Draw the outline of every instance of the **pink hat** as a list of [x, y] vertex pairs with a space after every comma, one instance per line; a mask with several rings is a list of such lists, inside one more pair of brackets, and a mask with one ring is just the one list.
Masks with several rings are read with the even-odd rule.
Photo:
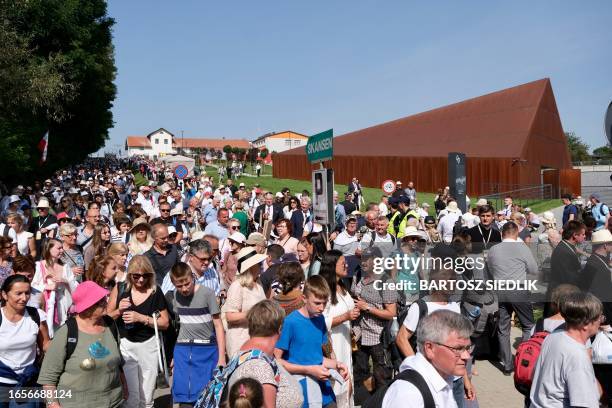
[[56, 217], [58, 221], [62, 219], [70, 218], [68, 214], [66, 212], [62, 212], [56, 215], [58, 216]]
[[72, 293], [73, 309], [75, 313], [80, 313], [89, 308], [104, 298], [109, 295], [109, 291], [101, 287], [93, 281], [85, 281], [77, 286], [76, 290]]

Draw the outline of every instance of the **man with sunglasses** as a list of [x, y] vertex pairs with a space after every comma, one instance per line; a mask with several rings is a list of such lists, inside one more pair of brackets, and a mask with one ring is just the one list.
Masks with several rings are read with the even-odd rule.
[[37, 208], [38, 216], [33, 218], [30, 227], [30, 232], [34, 234], [36, 245], [36, 254], [42, 254], [42, 244], [44, 239], [54, 237], [55, 232], [58, 225], [56, 216], [50, 213], [50, 208], [48, 199], [44, 197], [38, 201]]
[[[382, 404], [382, 408], [392, 408], [398, 406], [403, 406], [410, 400], [410, 406], [415, 408], [429, 406], [452, 408], [458, 406], [453, 395], [453, 378], [466, 376], [466, 365], [471, 358], [472, 345], [470, 341], [470, 336], [473, 330], [471, 322], [465, 317], [458, 313], [448, 310], [437, 310], [422, 319], [417, 331], [417, 354], [405, 358], [400, 367], [400, 374], [386, 392]], [[470, 399], [475, 398], [472, 390]]]

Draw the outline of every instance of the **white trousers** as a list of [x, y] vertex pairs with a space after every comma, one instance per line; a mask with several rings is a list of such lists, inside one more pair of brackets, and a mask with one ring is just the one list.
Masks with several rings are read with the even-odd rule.
[[154, 335], [149, 340], [139, 343], [130, 341], [124, 338], [121, 339], [121, 353], [125, 361], [123, 369], [128, 387], [129, 396], [123, 405], [124, 408], [152, 408], [154, 405], [154, 393], [156, 386], [156, 382], [158, 371], [157, 347]]

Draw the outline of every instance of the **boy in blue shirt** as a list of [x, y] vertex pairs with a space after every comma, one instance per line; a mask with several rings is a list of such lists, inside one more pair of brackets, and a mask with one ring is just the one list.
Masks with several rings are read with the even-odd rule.
[[304, 300], [304, 306], [288, 315], [284, 321], [280, 337], [276, 344], [275, 357], [285, 368], [288, 372], [294, 375], [301, 385], [304, 396], [304, 407], [325, 407], [335, 405], [335, 397], [330, 382], [330, 377], [336, 370], [342, 377], [344, 381], [348, 381], [349, 375], [346, 365], [336, 360], [323, 357], [323, 345], [327, 343], [327, 330], [324, 318], [322, 314], [330, 296], [330, 289], [323, 277], [316, 275], [310, 277], [305, 284], [303, 292]]

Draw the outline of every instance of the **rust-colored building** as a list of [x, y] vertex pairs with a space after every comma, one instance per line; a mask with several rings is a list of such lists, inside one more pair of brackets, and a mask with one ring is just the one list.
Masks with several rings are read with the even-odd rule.
[[[358, 177], [363, 186], [378, 187], [387, 179], [413, 181], [419, 191], [434, 191], [447, 185], [447, 153], [461, 152], [467, 155], [467, 186], [469, 195], [476, 196], [546, 183], [553, 184], [554, 195], [566, 190], [579, 192], [579, 185], [575, 186], [570, 157], [550, 81], [546, 78], [353, 132], [334, 138], [334, 159], [324, 165], [334, 169], [336, 184], [347, 184], [352, 177]], [[315, 168], [307, 160], [304, 146], [274, 155], [273, 177], [306, 180], [311, 180], [311, 170]]]

